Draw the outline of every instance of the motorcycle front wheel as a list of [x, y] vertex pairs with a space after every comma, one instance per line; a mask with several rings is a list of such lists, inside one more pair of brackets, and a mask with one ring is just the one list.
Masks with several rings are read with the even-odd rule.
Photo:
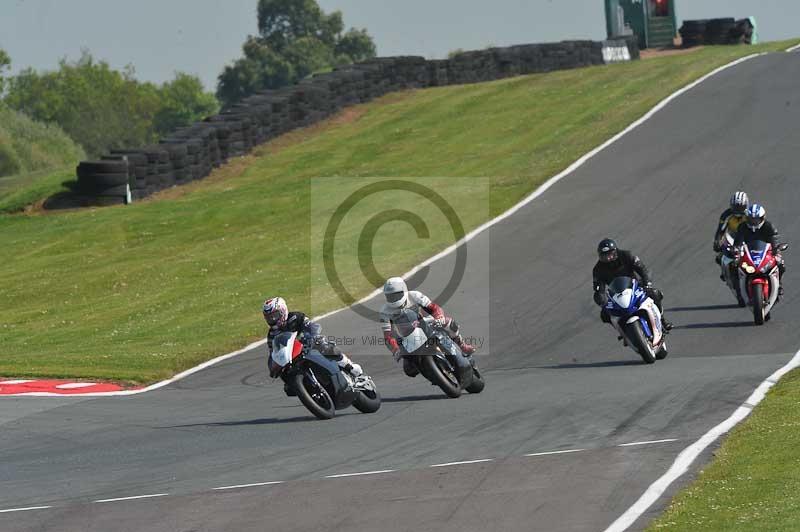
[[753, 294], [753, 307], [754, 321], [755, 325], [763, 325], [765, 320], [764, 309], [764, 304], [763, 291], [760, 285], [754, 285], [752, 290]]
[[325, 420], [333, 418], [335, 414], [335, 406], [330, 396], [326, 390], [321, 387], [318, 390], [307, 377], [304, 373], [299, 373], [293, 377], [292, 381], [298, 397], [302, 403], [313, 415], [319, 419]]
[[438, 356], [422, 356], [423, 373], [450, 398], [458, 398], [461, 394], [461, 388], [460, 384], [452, 370], [445, 366], [443, 369], [444, 364]]
[[646, 364], [652, 364], [657, 360], [650, 344], [644, 333], [640, 320], [625, 325], [630, 339], [634, 347]]

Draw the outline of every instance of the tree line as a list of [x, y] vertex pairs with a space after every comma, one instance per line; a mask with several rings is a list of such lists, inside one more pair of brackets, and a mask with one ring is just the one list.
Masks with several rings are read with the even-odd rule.
[[12, 77], [7, 75], [12, 59], [0, 49], [0, 104], [25, 114], [37, 121], [58, 125], [91, 156], [97, 156], [111, 149], [148, 144], [156, 141], [176, 128], [197, 121], [258, 91], [286, 86], [314, 73], [376, 56], [374, 41], [364, 29], [345, 29], [341, 12], [325, 13], [314, 0], [259, 0], [256, 9], [258, 35], [248, 36], [243, 46], [243, 56], [221, 71], [215, 93], [206, 91], [197, 76], [177, 71], [172, 80], [159, 84], [137, 80], [133, 65], [117, 71], [106, 62], [95, 58], [86, 50], [78, 60], [61, 59], [56, 70], [40, 72], [28, 67]]

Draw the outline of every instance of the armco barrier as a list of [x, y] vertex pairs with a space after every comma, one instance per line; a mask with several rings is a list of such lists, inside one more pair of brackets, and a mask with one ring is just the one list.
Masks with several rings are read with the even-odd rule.
[[153, 146], [113, 151], [99, 161], [83, 161], [77, 167], [78, 187], [83, 205], [107, 205], [140, 199], [160, 190], [202, 178], [232, 157], [246, 154], [255, 146], [291, 130], [318, 122], [347, 106], [366, 102], [391, 92], [408, 89], [481, 82], [516, 76], [638, 59], [639, 53], [636, 39], [595, 41], [566, 41], [558, 43], [530, 44], [460, 53], [446, 60], [428, 60], [416, 56], [383, 57], [339, 68], [331, 72], [317, 75], [283, 89], [262, 91], [201, 122], [178, 129]]

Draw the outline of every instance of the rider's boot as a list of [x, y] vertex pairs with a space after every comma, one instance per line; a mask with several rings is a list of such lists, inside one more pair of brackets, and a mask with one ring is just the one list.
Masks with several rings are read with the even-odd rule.
[[475, 353], [475, 347], [464, 341], [463, 337], [460, 334], [453, 338], [453, 341], [458, 345], [461, 350], [465, 355], [470, 356]]
[[662, 313], [662, 319], [661, 317], [662, 325], [662, 326], [665, 332], [668, 332], [673, 329], [673, 323], [669, 321], [667, 321], [663, 315]]
[[342, 354], [341, 358], [336, 362], [342, 371], [346, 372], [352, 376], [357, 378], [363, 375], [363, 371], [362, 367], [358, 364], [352, 362], [346, 354]]

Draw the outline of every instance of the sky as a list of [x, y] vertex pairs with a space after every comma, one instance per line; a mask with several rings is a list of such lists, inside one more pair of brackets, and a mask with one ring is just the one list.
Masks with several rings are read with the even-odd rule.
[[[223, 66], [239, 58], [245, 37], [256, 32], [255, 0], [0, 0], [0, 45], [12, 58], [14, 73], [25, 66], [41, 70], [55, 68], [60, 58], [77, 59], [85, 48], [117, 69], [132, 63], [139, 79], [160, 82], [171, 79], [176, 70], [198, 75], [211, 91]], [[605, 35], [604, 0], [387, 0], [318, 0], [325, 11], [342, 10], [347, 27], [367, 28], [377, 44], [379, 55], [420, 55], [430, 58], [443, 58], [451, 50], [570, 39], [603, 39]], [[756, 16], [763, 40], [776, 40], [800, 36], [800, 0], [677, 0], [678, 19]]]

